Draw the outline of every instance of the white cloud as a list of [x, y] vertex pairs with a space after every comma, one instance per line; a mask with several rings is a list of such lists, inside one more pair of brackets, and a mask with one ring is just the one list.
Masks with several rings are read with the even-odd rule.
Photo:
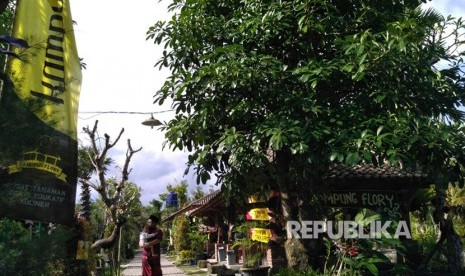
[[[159, 71], [154, 65], [161, 55], [164, 47], [154, 45], [153, 41], [146, 41], [146, 32], [156, 21], [168, 19], [170, 16], [167, 12], [168, 1], [140, 0], [132, 2], [120, 0], [70, 0], [73, 20], [77, 22], [75, 33], [79, 55], [87, 65], [87, 69], [83, 71], [83, 77], [80, 100], [80, 112], [91, 111], [108, 111], [155, 112], [154, 116], [161, 121], [168, 121], [175, 112], [155, 113], [168, 110], [170, 106], [157, 106], [153, 104], [153, 95], [161, 86], [168, 75], [167, 71]], [[79, 113], [78, 131], [86, 126], [93, 127], [94, 121], [99, 120], [99, 131], [101, 136], [107, 132], [114, 141], [122, 127], [125, 131], [119, 143], [110, 152], [110, 157], [116, 160], [116, 164], [123, 165], [127, 144], [127, 139], [131, 139], [131, 143], [134, 149], [142, 147], [142, 151], [134, 155], [130, 166], [133, 170], [128, 179], [142, 188], [142, 202], [146, 204], [153, 199], [158, 199], [158, 194], [166, 192], [165, 186], [169, 183], [173, 184], [177, 181], [187, 180], [191, 190], [195, 188], [195, 177], [183, 175], [188, 154], [184, 152], [174, 152], [169, 149], [162, 150], [164, 133], [141, 124], [150, 115], [110, 114], [103, 114], [93, 117], [96, 114]], [[82, 130], [78, 137], [84, 144], [88, 140]], [[117, 175], [117, 169], [113, 169], [108, 175]]]
[[430, 1], [423, 5], [426, 8], [432, 7], [443, 15], [445, 16], [449, 15], [453, 15], [455, 17], [463, 17], [465, 14], [465, 6], [463, 0], [432, 0], [434, 1]]

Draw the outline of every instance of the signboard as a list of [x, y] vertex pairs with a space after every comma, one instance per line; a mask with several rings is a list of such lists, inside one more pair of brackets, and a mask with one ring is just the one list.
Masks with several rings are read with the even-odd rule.
[[252, 209], [246, 213], [246, 220], [255, 220], [268, 221], [272, 218], [268, 215], [269, 213], [269, 209], [267, 208], [254, 208]]
[[264, 243], [268, 243], [271, 238], [273, 235], [272, 231], [271, 229], [261, 228], [251, 228], [250, 233], [251, 231], [251, 239], [255, 241], [258, 241]]
[[310, 199], [317, 204], [329, 207], [354, 208], [368, 208], [374, 210], [379, 213], [384, 213], [391, 217], [401, 217], [400, 205], [397, 193], [392, 191], [332, 191], [319, 194], [313, 194]]
[[[250, 206], [255, 206], [246, 213], [246, 220], [263, 221], [270, 221], [271, 217], [269, 215], [270, 209], [265, 207], [261, 207], [261, 205], [265, 205], [271, 199], [275, 198], [279, 196], [279, 192], [273, 191], [264, 192], [258, 193], [248, 197], [248, 202]], [[268, 243], [271, 238], [274, 234], [273, 230], [266, 228], [250, 228], [250, 235], [252, 240], [261, 242]]]
[[268, 191], [270, 192], [255, 193], [255, 194], [248, 197], [248, 203], [255, 203], [266, 202], [271, 198], [279, 196], [279, 192], [275, 191]]
[[31, 47], [24, 49], [13, 49], [20, 59], [10, 59], [7, 65], [7, 74], [15, 86], [2, 91], [1, 109], [8, 115], [4, 119], [10, 130], [0, 134], [0, 152], [7, 161], [0, 160], [3, 165], [8, 161], [8, 175], [0, 180], [0, 216], [67, 224], [73, 224], [77, 178], [77, 115], [81, 78], [80, 61], [77, 52], [70, 10], [69, 0], [37, 0], [33, 1], [18, 1], [12, 36], [26, 40]]
[[80, 240], [79, 239], [78, 244], [76, 259], [79, 260], [87, 260], [90, 247], [90, 241], [86, 241]]

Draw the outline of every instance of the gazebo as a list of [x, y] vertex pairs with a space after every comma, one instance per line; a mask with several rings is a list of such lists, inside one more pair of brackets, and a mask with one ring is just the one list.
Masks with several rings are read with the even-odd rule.
[[217, 256], [217, 252], [218, 246], [228, 241], [228, 237], [224, 238], [225, 233], [224, 225], [224, 221], [227, 220], [228, 214], [225, 202], [220, 190], [217, 190], [199, 199], [192, 202], [166, 217], [162, 219], [162, 222], [167, 222], [172, 220], [179, 215], [186, 215], [191, 218], [196, 217], [205, 219], [204, 224], [208, 233], [217, 233], [216, 241], [213, 243], [209, 243], [206, 249], [207, 255], [212, 255]]

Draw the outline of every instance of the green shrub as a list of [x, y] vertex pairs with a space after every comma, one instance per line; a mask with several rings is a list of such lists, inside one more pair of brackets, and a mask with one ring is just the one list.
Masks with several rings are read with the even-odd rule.
[[189, 229], [191, 230], [187, 233], [187, 237], [190, 245], [190, 250], [196, 254], [205, 252], [206, 247], [206, 243], [208, 235], [204, 233], [200, 233], [197, 226], [195, 224]]
[[[427, 256], [434, 248], [437, 242], [439, 234], [439, 229], [433, 223], [430, 219], [420, 221], [417, 216], [412, 216], [411, 219], [412, 239], [417, 241], [419, 246], [420, 252], [423, 257]], [[447, 266], [447, 260], [444, 254], [442, 254], [443, 247], [440, 251], [441, 254], [436, 254], [436, 257], [431, 259], [429, 263], [427, 268], [432, 271], [444, 271]], [[418, 226], [421, 225], [421, 227]]]
[[[280, 269], [277, 274], [274, 275], [277, 276], [330, 276], [334, 275], [328, 272], [322, 272], [318, 270], [309, 269], [301, 271], [296, 271], [292, 269], [287, 268], [285, 269]], [[361, 275], [360, 273], [352, 270], [345, 270], [338, 274], [340, 276], [357, 276]]]
[[258, 222], [254, 221], [246, 221], [236, 227], [236, 231], [241, 237], [240, 239], [236, 239], [232, 247], [235, 248], [242, 248], [243, 254], [244, 259], [243, 264], [244, 267], [255, 267], [259, 265], [261, 260], [264, 255], [265, 249], [264, 244], [260, 242], [252, 240], [252, 238], [250, 235], [250, 229], [259, 226]]
[[320, 276], [325, 275], [319, 271], [315, 271], [311, 269], [310, 269], [303, 271], [297, 271], [287, 268], [283, 269], [281, 269], [274, 275], [277, 276]]
[[[75, 235], [72, 230], [64, 228], [58, 228], [49, 234], [43, 231], [39, 233], [39, 229], [27, 229], [18, 221], [3, 219], [0, 223], [0, 266], [2, 275], [72, 275], [77, 270], [79, 265], [75, 259], [75, 248], [72, 243], [72, 241]], [[69, 254], [74, 251], [74, 255]]]
[[182, 250], [180, 253], [180, 257], [182, 261], [186, 261], [192, 259], [193, 255], [192, 257], [192, 252], [188, 250]]
[[182, 215], [177, 217], [176, 217], [173, 222], [173, 244], [175, 251], [179, 253], [183, 250], [189, 250], [190, 246], [188, 242], [188, 239], [186, 239], [186, 234], [189, 230], [189, 222], [187, 217]]

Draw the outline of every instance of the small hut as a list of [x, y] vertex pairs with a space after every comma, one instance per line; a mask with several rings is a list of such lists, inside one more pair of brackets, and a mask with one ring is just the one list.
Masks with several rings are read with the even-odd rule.
[[225, 224], [228, 213], [225, 202], [220, 190], [217, 190], [191, 203], [166, 217], [162, 219], [162, 222], [167, 222], [172, 220], [179, 215], [185, 215], [192, 218], [203, 218], [203, 227], [199, 231], [209, 232], [209, 242], [205, 249], [208, 256], [212, 256], [216, 257], [218, 248], [224, 246], [228, 242], [227, 229], [227, 224]]

